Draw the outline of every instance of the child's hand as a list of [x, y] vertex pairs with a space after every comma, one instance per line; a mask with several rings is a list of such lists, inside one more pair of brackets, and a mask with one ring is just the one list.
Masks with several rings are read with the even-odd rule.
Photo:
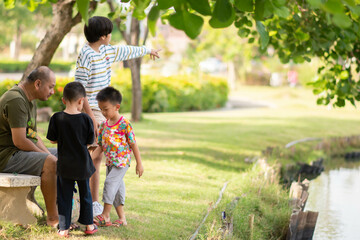
[[156, 50], [152, 49], [151, 48], [150, 59], [155, 60], [156, 58], [160, 58], [158, 52], [162, 50], [160, 49]]
[[144, 171], [144, 169], [142, 165], [143, 164], [137, 164], [136, 167], [136, 174], [139, 175], [139, 179], [141, 177]]

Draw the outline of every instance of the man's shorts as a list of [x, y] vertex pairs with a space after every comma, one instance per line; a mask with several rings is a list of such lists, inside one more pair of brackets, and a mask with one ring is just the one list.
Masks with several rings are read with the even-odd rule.
[[[100, 124], [105, 121], [106, 121], [106, 119], [103, 114], [102, 114], [100, 110], [92, 109], [94, 116], [97, 122]], [[94, 148], [98, 146], [97, 141], [97, 137], [95, 137], [93, 144], [89, 145], [88, 148]], [[99, 133], [94, 134], [97, 136], [98, 134]]]
[[[44, 163], [49, 154], [48, 153], [40, 152], [35, 152], [19, 151], [15, 153], [14, 153], [12, 157], [10, 157], [7, 164], [2, 172], [5, 173], [12, 173], [27, 174], [31, 175], [40, 176], [41, 175]], [[57, 156], [57, 149], [55, 148], [50, 148], [48, 149], [52, 155]]]

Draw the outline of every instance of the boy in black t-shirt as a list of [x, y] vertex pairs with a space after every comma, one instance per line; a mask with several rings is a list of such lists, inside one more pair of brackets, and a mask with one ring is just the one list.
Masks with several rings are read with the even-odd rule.
[[78, 185], [80, 194], [80, 215], [78, 221], [80, 223], [86, 225], [85, 234], [90, 235], [97, 232], [97, 226], [93, 223], [92, 200], [89, 184], [89, 179], [95, 171], [94, 165], [87, 149], [87, 145], [92, 143], [94, 139], [94, 132], [91, 118], [86, 114], [81, 112], [86, 94], [85, 90], [81, 83], [77, 82], [71, 82], [66, 85], [63, 92], [63, 102], [66, 106], [65, 111], [56, 113], [51, 117], [48, 129], [47, 138], [53, 143], [58, 144], [57, 179], [57, 196], [59, 219], [59, 228], [58, 235], [66, 238], [69, 234], [69, 230], [71, 222], [72, 202], [74, 185], [76, 180]]

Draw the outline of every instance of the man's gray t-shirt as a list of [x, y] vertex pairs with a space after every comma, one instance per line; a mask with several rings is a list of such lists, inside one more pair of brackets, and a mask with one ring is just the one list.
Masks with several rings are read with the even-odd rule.
[[26, 128], [26, 137], [35, 143], [37, 142], [36, 121], [36, 104], [35, 100], [31, 102], [28, 99], [22, 89], [16, 85], [3, 94], [0, 99], [0, 172], [3, 170], [11, 156], [19, 150], [14, 144], [12, 140], [11, 128]]

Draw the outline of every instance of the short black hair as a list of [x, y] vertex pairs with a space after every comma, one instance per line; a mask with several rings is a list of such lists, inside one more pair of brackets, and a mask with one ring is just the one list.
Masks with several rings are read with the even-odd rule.
[[31, 82], [35, 82], [38, 78], [41, 82], [48, 81], [50, 77], [50, 74], [52, 71], [49, 67], [45, 66], [39, 66], [30, 73], [27, 78], [27, 81]]
[[86, 97], [86, 92], [84, 86], [79, 82], [71, 82], [65, 85], [63, 92], [63, 97], [65, 100], [70, 102], [75, 101], [82, 97]]
[[107, 87], [103, 89], [97, 94], [96, 99], [99, 102], [104, 102], [108, 101], [113, 104], [121, 104], [122, 100], [122, 96], [120, 92], [116, 89], [112, 87]]
[[106, 36], [112, 32], [113, 28], [113, 24], [110, 19], [100, 16], [93, 16], [95, 17], [91, 17], [88, 21], [88, 25], [85, 24], [84, 29], [84, 33], [86, 38], [89, 43], [93, 43], [98, 41], [102, 36]]

